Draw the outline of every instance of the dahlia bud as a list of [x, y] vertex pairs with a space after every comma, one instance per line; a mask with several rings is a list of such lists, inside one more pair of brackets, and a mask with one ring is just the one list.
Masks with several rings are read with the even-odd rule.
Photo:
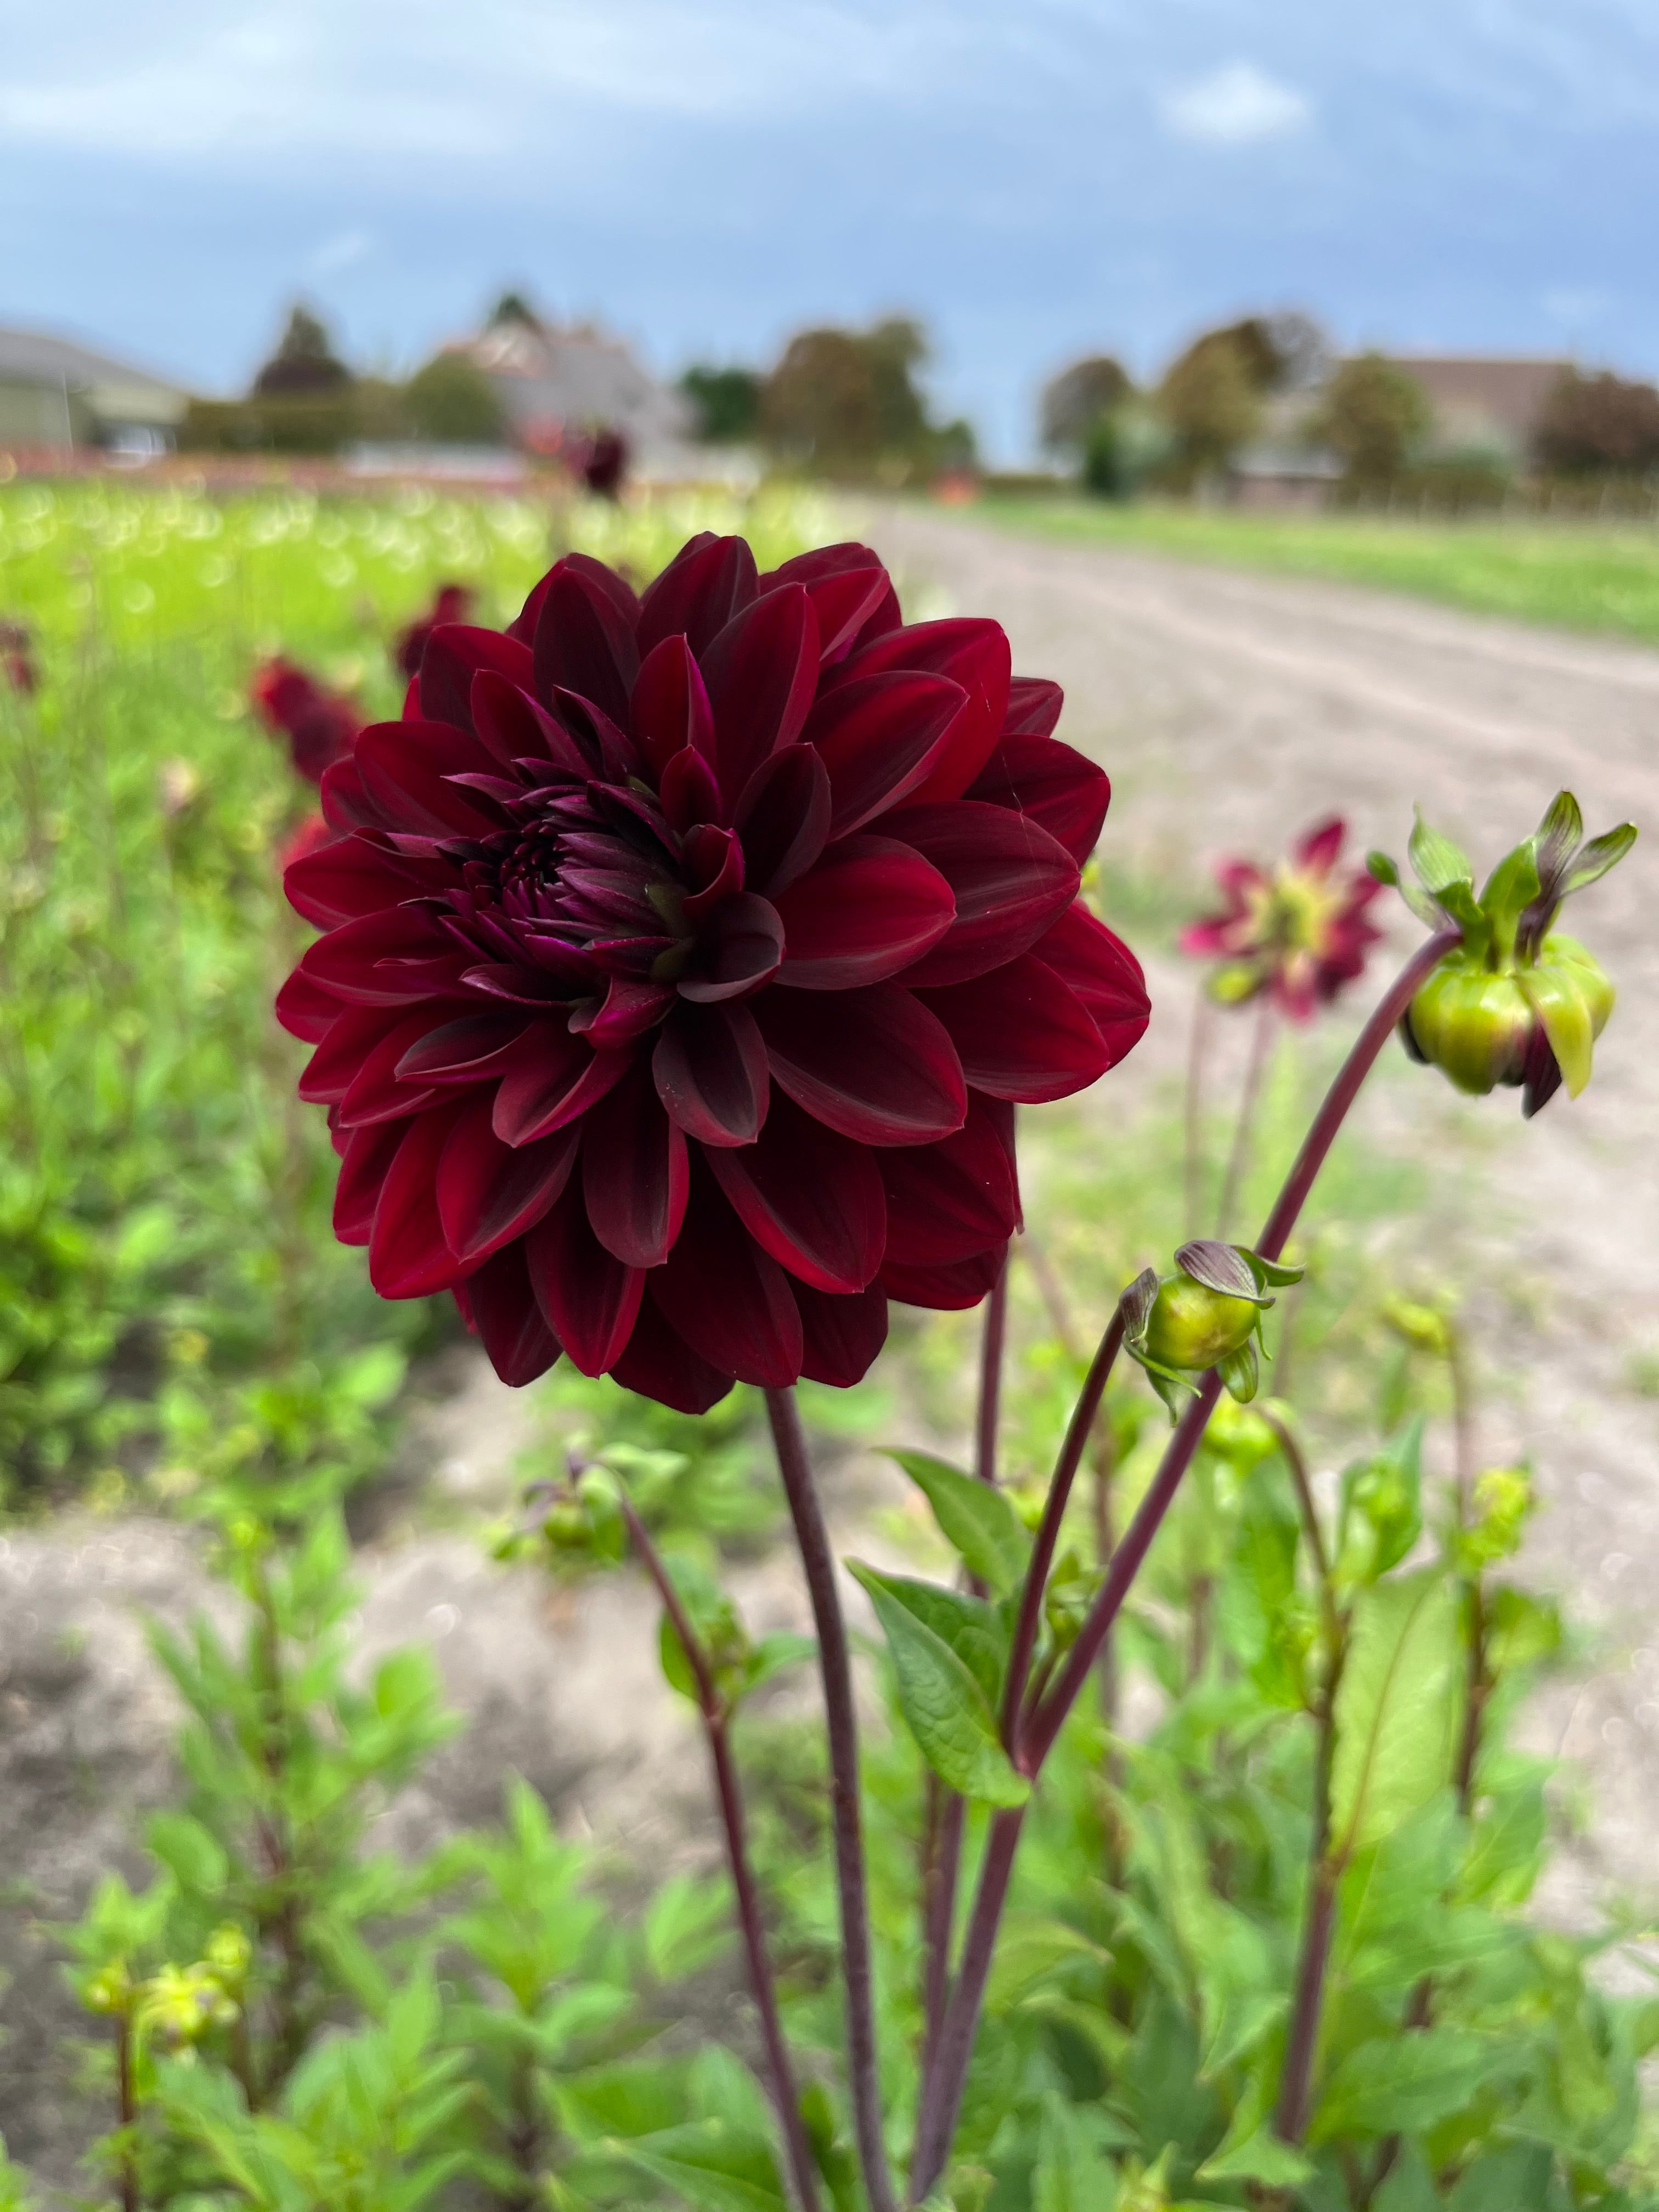
[[1458, 1565], [1464, 1573], [1473, 1576], [1513, 1556], [1519, 1547], [1526, 1522], [1536, 1503], [1530, 1468], [1520, 1467], [1487, 1469], [1474, 1482], [1470, 1522], [1455, 1534], [1455, 1548]]
[[141, 2032], [177, 2051], [186, 2051], [210, 2027], [227, 2024], [236, 2017], [237, 2009], [213, 1971], [199, 1964], [183, 1968], [170, 1964], [163, 1966], [143, 1986], [139, 1997], [137, 2021]]
[[1252, 1252], [1212, 1240], [1195, 1240], [1182, 1246], [1176, 1255], [1176, 1273], [1163, 1278], [1146, 1269], [1124, 1295], [1125, 1346], [1142, 1366], [1173, 1415], [1179, 1410], [1182, 1393], [1196, 1389], [1192, 1377], [1216, 1369], [1233, 1397], [1243, 1404], [1254, 1397], [1259, 1376], [1256, 1343], [1262, 1312], [1276, 1303], [1268, 1288], [1297, 1282], [1303, 1271], [1264, 1260]]
[[125, 1961], [115, 1960], [97, 1970], [80, 1985], [80, 2002], [88, 2011], [102, 2015], [125, 2014], [131, 2007], [135, 1990]]
[[1402, 1042], [1419, 1062], [1437, 1064], [1460, 1089], [1483, 1095], [1499, 1084], [1523, 1088], [1522, 1115], [1534, 1115], [1563, 1083], [1576, 1097], [1590, 1079], [1593, 1047], [1613, 1011], [1614, 988], [1592, 956], [1573, 939], [1550, 932], [1564, 898], [1604, 876], [1629, 851], [1638, 831], [1626, 823], [1585, 843], [1581, 811], [1571, 793], [1559, 793], [1535, 832], [1499, 862], [1477, 902], [1469, 861], [1456, 846], [1419, 820], [1407, 854], [1422, 890], [1404, 884], [1392, 860], [1373, 854], [1372, 873], [1399, 888], [1418, 916], [1437, 929], [1449, 921], [1462, 929], [1462, 944], [1443, 960], [1420, 988], [1400, 1024]]

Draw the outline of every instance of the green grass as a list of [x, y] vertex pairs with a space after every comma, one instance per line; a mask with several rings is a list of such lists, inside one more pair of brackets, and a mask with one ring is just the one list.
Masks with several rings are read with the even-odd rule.
[[1274, 516], [1201, 509], [1161, 503], [1117, 505], [1075, 499], [1022, 500], [992, 497], [969, 512], [995, 526], [1074, 544], [1146, 550], [1202, 562], [1330, 579], [1382, 588], [1522, 621], [1659, 643], [1659, 529], [1629, 524], [1551, 523], [1536, 520], [1455, 522], [1355, 515]]

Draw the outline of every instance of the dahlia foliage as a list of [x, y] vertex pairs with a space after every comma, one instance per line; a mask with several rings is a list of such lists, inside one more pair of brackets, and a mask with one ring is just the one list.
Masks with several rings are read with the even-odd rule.
[[322, 807], [339, 841], [294, 861], [285, 880], [292, 904], [323, 929], [279, 997], [283, 1024], [315, 1046], [301, 1091], [328, 1107], [340, 1164], [336, 1231], [368, 1247], [371, 1279], [389, 1297], [451, 1291], [505, 1381], [525, 1383], [559, 1357], [686, 1411], [711, 1405], [732, 1382], [856, 1382], [884, 1342], [889, 1298], [941, 1309], [974, 1304], [994, 1282], [1019, 1215], [1012, 1109], [1079, 1091], [1131, 1049], [1149, 1014], [1139, 964], [1079, 898], [1079, 872], [1107, 812], [1107, 776], [1051, 735], [1062, 702], [1052, 682], [1012, 678], [1006, 636], [989, 620], [906, 624], [876, 555], [852, 544], [811, 552], [762, 577], [743, 540], [701, 536], [639, 597], [609, 568], [573, 554], [542, 580], [506, 633], [441, 622], [431, 630], [400, 721], [368, 727], [322, 776]]
[[1184, 952], [1216, 962], [1206, 984], [1211, 996], [1226, 1005], [1242, 1004], [1270, 992], [1279, 1010], [1303, 1022], [1363, 973], [1370, 946], [1382, 936], [1365, 912], [1381, 886], [1362, 870], [1344, 878], [1336, 872], [1347, 830], [1342, 817], [1334, 816], [1316, 824], [1270, 872], [1249, 860], [1227, 860], [1216, 872], [1225, 904], [1187, 929], [1180, 940]]

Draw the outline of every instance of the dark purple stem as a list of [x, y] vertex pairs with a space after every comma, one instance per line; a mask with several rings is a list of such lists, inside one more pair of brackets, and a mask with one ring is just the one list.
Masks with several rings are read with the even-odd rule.
[[[1107, 1576], [1054, 1686], [1020, 1733], [1013, 1756], [1022, 1771], [1035, 1778], [1090, 1673], [1200, 1442], [1222, 1386], [1212, 1370], [1175, 1430], [1157, 1477], [1112, 1558]], [[926, 2197], [944, 2170], [956, 2122], [1022, 1816], [1014, 1813], [998, 1815], [964, 1942], [963, 1963], [948, 2013], [934, 2075], [926, 2088], [910, 2184], [913, 2204]], [[1428, 939], [1407, 963], [1368, 1020], [1322, 1103], [1255, 1249], [1264, 1258], [1279, 1259], [1354, 1099], [1401, 1016], [1426, 976], [1462, 940], [1461, 931], [1448, 929]], [[1109, 1327], [1073, 1417], [1054, 1487], [1068, 1486], [1089, 1432], [1116, 1346]], [[1035, 1641], [1042, 1586], [1035, 1554], [1022, 1605], [1020, 1627], [1029, 1626], [1024, 1666]], [[1060, 1525], [1052, 1492], [1042, 1527], [1052, 1531], [1041, 1575], [1045, 1577]], [[1000, 1865], [994, 1847], [1005, 1835], [1007, 1864]]]
[[801, 2212], [819, 2212], [818, 2176], [801, 2116], [799, 2099], [780, 2016], [755, 1882], [748, 1856], [744, 1811], [729, 1741], [729, 1717], [701, 1641], [662, 1560], [630, 1501], [624, 1496], [621, 1504], [635, 1548], [655, 1586], [691, 1668], [711, 1758], [740, 1927], [747, 1954], [750, 1985], [760, 2020], [775, 2106]]
[[1031, 1658], [1040, 1629], [1043, 1598], [1073, 1484], [1083, 1458], [1122, 1340], [1123, 1319], [1121, 1307], [1115, 1310], [1103, 1335], [1073, 1409], [1060, 1452], [1033, 1549], [1012, 1643], [1002, 1717], [1004, 1742], [1012, 1751]]
[[1002, 1265], [988, 1297], [982, 1339], [980, 1388], [976, 1425], [975, 1471], [979, 1480], [993, 1486], [996, 1483], [1001, 1376], [1006, 1341], [1008, 1261], [1006, 1250]]
[[927, 2080], [934, 2063], [950, 1990], [950, 1958], [965, 1816], [965, 1800], [930, 1774], [933, 1808], [923, 1904], [925, 1965], [923, 1993], [924, 2027], [921, 2057], [921, 2078]]
[[836, 1566], [811, 1474], [793, 1389], [768, 1389], [765, 1398], [781, 1479], [791, 1512], [817, 1629], [830, 1771], [830, 1802], [842, 1923], [843, 1978], [850, 2091], [861, 2172], [872, 2212], [897, 2212], [885, 2151], [874, 2016], [873, 1978], [860, 1808], [857, 1732], [848, 1647], [836, 1580]]

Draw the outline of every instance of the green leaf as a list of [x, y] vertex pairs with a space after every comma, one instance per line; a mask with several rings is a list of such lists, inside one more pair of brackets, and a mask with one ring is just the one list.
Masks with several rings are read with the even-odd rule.
[[1456, 843], [1426, 824], [1419, 808], [1407, 849], [1411, 866], [1427, 891], [1441, 898], [1449, 887], [1460, 883], [1473, 888], [1473, 866]]
[[696, 2212], [787, 2212], [787, 2201], [770, 2150], [763, 2139], [739, 2133], [716, 2121], [690, 2124], [635, 2140], [628, 2145], [626, 2156], [641, 2171], [671, 2189]]
[[1308, 2132], [1312, 2142], [1422, 2131], [1462, 2109], [1483, 2087], [1491, 2087], [1498, 2050], [1492, 2039], [1461, 2029], [1432, 2028], [1372, 2039], [1353, 2049], [1339, 2066], [1320, 2099]]
[[1293, 2147], [1281, 2141], [1264, 2123], [1235, 2141], [1236, 2128], [1231, 2130], [1223, 2142], [1197, 2171], [1194, 2179], [1206, 2182], [1232, 2180], [1255, 2181], [1268, 2187], [1295, 2188], [1313, 2179], [1314, 2169], [1310, 2160]]
[[1374, 1584], [1360, 1593], [1354, 1607], [1346, 1661], [1335, 1704], [1337, 1739], [1332, 1769], [1332, 1833], [1347, 1854], [1380, 1839], [1423, 1806], [1446, 1781], [1458, 1713], [1462, 1658], [1455, 1593], [1447, 1577], [1434, 1569]]
[[728, 1884], [682, 1872], [669, 1877], [654, 1894], [645, 1915], [642, 1930], [647, 1963], [653, 1976], [659, 1982], [677, 1982], [700, 1971], [724, 1952], [732, 1940], [731, 1892]]
[[1023, 1584], [1032, 1542], [1011, 1500], [1003, 1492], [928, 1454], [893, 1449], [889, 1454], [926, 1495], [940, 1529], [970, 1571], [999, 1596], [1006, 1596]]
[[216, 1896], [222, 1891], [228, 1876], [228, 1859], [220, 1844], [201, 1823], [185, 1813], [166, 1811], [153, 1815], [145, 1826], [145, 1839], [151, 1854], [173, 1874], [182, 1892]]
[[[971, 1613], [977, 1601], [925, 1584], [882, 1574], [851, 1560], [848, 1568], [871, 1597], [893, 1659], [902, 1711], [925, 1758], [942, 1779], [966, 1796], [998, 1806], [1022, 1805], [1030, 1796], [1030, 1783], [1016, 1772], [1001, 1745], [994, 1701], [1002, 1664], [988, 1607]], [[992, 1666], [984, 1665], [988, 1646]]]
[[1039, 2130], [1037, 2162], [1031, 2177], [1030, 2212], [1111, 2212], [1121, 2203], [1115, 2163], [1108, 2154], [1108, 2144], [1117, 2131], [1095, 2109], [1070, 2103], [1052, 2090], [1045, 2096]]
[[1496, 866], [1480, 896], [1480, 905], [1491, 925], [1494, 937], [1505, 952], [1513, 946], [1521, 915], [1540, 893], [1540, 873], [1533, 842], [1529, 839], [1512, 850]]
[[1589, 842], [1577, 855], [1562, 886], [1563, 896], [1577, 891], [1601, 878], [1623, 859], [1637, 841], [1638, 830], [1634, 823], [1626, 823]]
[[1547, 892], [1553, 888], [1576, 853], [1583, 836], [1583, 815], [1574, 794], [1564, 788], [1555, 795], [1540, 823], [1534, 839], [1540, 889]]

